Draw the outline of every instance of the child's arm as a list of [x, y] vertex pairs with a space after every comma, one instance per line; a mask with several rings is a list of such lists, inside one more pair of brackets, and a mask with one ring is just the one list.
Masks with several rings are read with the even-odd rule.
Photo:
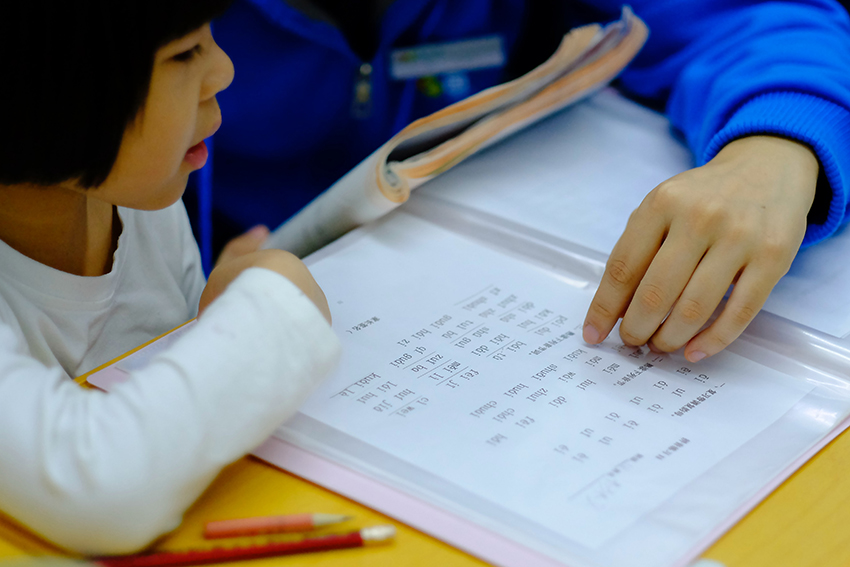
[[91, 554], [120, 553], [137, 550], [178, 525], [184, 512], [223, 466], [256, 447], [287, 418], [336, 363], [340, 345], [319, 310], [293, 283], [267, 269], [250, 268], [241, 273], [208, 309], [196, 325], [170, 349], [109, 394], [81, 389], [56, 368], [48, 369], [27, 356], [21, 341], [9, 327], [0, 326], [0, 467], [0, 509], [61, 546]]
[[214, 301], [241, 272], [250, 267], [258, 267], [267, 269], [280, 274], [297, 286], [316, 306], [320, 310], [327, 321], [331, 322], [331, 316], [324, 293], [315, 281], [306, 266], [296, 257], [290, 253], [282, 250], [269, 249], [254, 251], [220, 261], [211, 274], [199, 302], [199, 316]]
[[[198, 311], [200, 315], [213, 300], [218, 297], [239, 274], [249, 267], [261, 267], [277, 272], [291, 281], [309, 298], [310, 298], [330, 323], [331, 315], [324, 294], [304, 264], [294, 255], [285, 251], [273, 249], [260, 250], [269, 235], [268, 227], [257, 225], [248, 231], [230, 240], [224, 247], [216, 261], [214, 268], [200, 298]], [[193, 240], [186, 248], [195, 245]]]

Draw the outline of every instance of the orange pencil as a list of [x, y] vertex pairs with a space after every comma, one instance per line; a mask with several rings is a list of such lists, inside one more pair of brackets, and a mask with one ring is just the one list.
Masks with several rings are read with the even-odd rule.
[[350, 516], [317, 513], [319, 514], [301, 514], [245, 518], [226, 520], [212, 521], [205, 524], [204, 535], [206, 539], [246, 536], [262, 534], [289, 532], [300, 532], [309, 531], [324, 526], [338, 523], [350, 520]]

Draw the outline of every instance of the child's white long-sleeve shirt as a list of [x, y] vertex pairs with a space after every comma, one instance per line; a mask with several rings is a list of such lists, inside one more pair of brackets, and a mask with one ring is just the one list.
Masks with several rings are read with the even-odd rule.
[[336, 363], [340, 343], [316, 307], [295, 285], [274, 272], [254, 267], [242, 273], [208, 309], [201, 320], [169, 349], [109, 394], [81, 388], [68, 377], [86, 371], [192, 317], [204, 282], [182, 203], [160, 212], [120, 210], [123, 230], [111, 273], [99, 278], [76, 277], [41, 266], [0, 242], [0, 510], [63, 547], [94, 554], [134, 551], [178, 525], [184, 512], [223, 466], [253, 449], [289, 416]]

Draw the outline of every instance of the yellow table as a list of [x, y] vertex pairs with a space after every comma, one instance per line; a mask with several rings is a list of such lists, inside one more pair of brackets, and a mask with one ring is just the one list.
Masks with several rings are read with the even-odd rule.
[[[156, 549], [173, 550], [220, 545], [203, 540], [201, 533], [203, 522], [214, 519], [305, 512], [345, 513], [356, 518], [327, 531], [346, 531], [369, 525], [393, 523], [399, 532], [395, 543], [386, 546], [333, 551], [243, 562], [256, 567], [267, 565], [401, 567], [481, 567], [484, 563], [458, 550], [343, 497], [247, 456], [227, 468], [187, 513], [180, 528], [159, 542]], [[850, 434], [844, 434], [822, 451], [703, 555], [729, 567], [825, 567], [850, 565]], [[0, 523], [0, 559], [25, 555], [56, 554], [56, 550], [7, 521]], [[266, 536], [228, 540], [228, 545], [258, 543], [285, 536]]]

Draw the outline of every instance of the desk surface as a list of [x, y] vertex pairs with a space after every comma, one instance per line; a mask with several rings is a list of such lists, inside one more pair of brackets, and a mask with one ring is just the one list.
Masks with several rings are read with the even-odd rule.
[[[399, 531], [396, 542], [390, 546], [345, 550], [244, 562], [255, 567], [292, 564], [301, 567], [332, 565], [383, 567], [412, 566], [478, 567], [486, 564], [445, 544], [345, 498], [247, 456], [227, 468], [187, 513], [182, 525], [158, 544], [157, 548], [172, 550], [220, 545], [202, 540], [201, 529], [204, 522], [215, 519], [303, 512], [343, 513], [355, 516], [349, 523], [334, 528], [339, 531], [384, 523], [394, 523]], [[849, 432], [840, 436], [810, 461], [703, 555], [721, 562], [728, 567], [825, 567], [850, 565], [850, 438]], [[55, 554], [53, 550], [26, 533], [8, 524], [0, 523], [0, 560], [30, 554]], [[232, 539], [232, 545], [264, 542], [274, 536]]]

